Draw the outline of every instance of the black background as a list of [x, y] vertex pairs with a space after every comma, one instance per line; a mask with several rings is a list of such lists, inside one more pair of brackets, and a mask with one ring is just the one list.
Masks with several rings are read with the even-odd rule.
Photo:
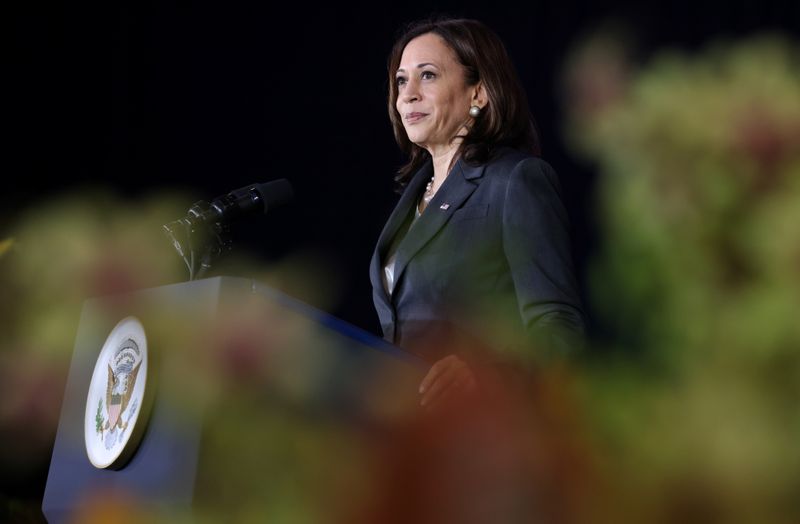
[[206, 199], [252, 182], [286, 177], [294, 184], [297, 199], [290, 209], [240, 227], [237, 248], [270, 261], [298, 252], [318, 254], [317, 269], [344, 290], [331, 312], [377, 333], [367, 272], [373, 245], [396, 199], [391, 176], [403, 160], [396, 147], [386, 113], [386, 57], [399, 27], [407, 22], [435, 13], [480, 18], [501, 36], [517, 66], [542, 135], [544, 156], [560, 173], [573, 223], [576, 261], [583, 282], [587, 264], [599, 243], [592, 207], [596, 175], [592, 167], [568, 155], [563, 144], [559, 75], [567, 52], [589, 32], [608, 22], [622, 23], [634, 35], [640, 61], [664, 46], [693, 50], [719, 37], [740, 37], [771, 30], [792, 32], [800, 18], [795, 2], [746, 2], [736, 3], [670, 2], [659, 5], [618, 1], [586, 4], [574, 1], [520, 2], [501, 1], [338, 4], [197, 2], [162, 1], [156, 2], [26, 2], [11, 6], [11, 54], [5, 76], [8, 137], [2, 215], [4, 229], [21, 210], [40, 200], [90, 183], [111, 187], [132, 202], [160, 188], [184, 189]]

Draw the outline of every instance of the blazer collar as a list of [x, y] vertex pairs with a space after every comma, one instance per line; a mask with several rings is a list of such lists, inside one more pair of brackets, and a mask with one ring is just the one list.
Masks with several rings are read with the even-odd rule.
[[406, 187], [388, 220], [379, 238], [378, 245], [378, 252], [382, 266], [385, 256], [394, 239], [401, 228], [409, 217], [412, 211], [418, 202], [418, 198], [427, 183], [433, 175], [433, 170], [432, 163], [429, 159], [413, 176]]
[[[477, 187], [476, 181], [483, 175], [486, 165], [474, 166], [469, 166], [460, 157], [446, 179], [415, 224], [408, 232], [398, 247], [394, 273], [395, 282], [399, 284], [405, 270], [409, 263], [420, 251], [444, 226], [449, 220], [455, 211], [459, 209]], [[432, 172], [432, 165], [429, 160], [429, 169], [427, 178], [416, 175], [414, 181], [418, 184], [415, 191], [410, 191], [410, 205], [416, 205], [420, 194], [422, 181], [427, 183]], [[407, 207], [403, 216], [407, 216], [409, 210]]]
[[[433, 237], [447, 222], [455, 211], [460, 208], [477, 186], [476, 181], [484, 175], [485, 165], [470, 166], [459, 157], [446, 179], [426, 209], [398, 246], [394, 272], [395, 290], [405, 269], [410, 261]], [[392, 303], [383, 286], [383, 266], [386, 254], [393, 240], [417, 204], [424, 187], [433, 175], [432, 161], [430, 157], [426, 162], [414, 175], [406, 188], [382, 231], [372, 258], [370, 273], [373, 288], [378, 290], [378, 298], [387, 306]]]
[[432, 163], [429, 159], [412, 177], [387, 221], [379, 237], [370, 265], [370, 277], [373, 288], [376, 294], [376, 299], [381, 301], [386, 308], [391, 307], [391, 300], [383, 286], [383, 268], [387, 252], [398, 232], [409, 217], [414, 205], [416, 205], [417, 197], [430, 179], [433, 173]]

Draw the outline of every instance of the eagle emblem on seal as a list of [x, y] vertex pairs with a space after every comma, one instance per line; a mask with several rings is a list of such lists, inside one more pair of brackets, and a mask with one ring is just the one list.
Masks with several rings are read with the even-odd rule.
[[153, 378], [148, 379], [148, 341], [143, 325], [136, 317], [129, 316], [119, 321], [107, 337], [97, 356], [89, 385], [83, 423], [84, 429], [84, 440], [87, 456], [92, 465], [99, 469], [109, 468], [116, 469], [123, 467], [134, 455], [144, 434], [153, 402], [153, 389], [146, 386]]
[[105, 417], [102, 413], [102, 400], [98, 406], [97, 430], [107, 449], [112, 448], [128, 427], [128, 423], [138, 407], [136, 400], [133, 405], [129, 406], [134, 390], [138, 373], [142, 362], [138, 345], [133, 339], [127, 338], [111, 356], [107, 365], [107, 382], [105, 398]]

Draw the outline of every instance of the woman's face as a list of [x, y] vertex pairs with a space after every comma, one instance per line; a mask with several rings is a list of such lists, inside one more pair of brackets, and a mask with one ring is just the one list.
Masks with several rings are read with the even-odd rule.
[[404, 49], [395, 79], [398, 89], [396, 107], [410, 141], [430, 151], [438, 147], [449, 146], [453, 137], [458, 134], [464, 134], [461, 128], [470, 123], [469, 110], [475, 88], [466, 85], [465, 70], [443, 39], [434, 33], [428, 33], [412, 39]]

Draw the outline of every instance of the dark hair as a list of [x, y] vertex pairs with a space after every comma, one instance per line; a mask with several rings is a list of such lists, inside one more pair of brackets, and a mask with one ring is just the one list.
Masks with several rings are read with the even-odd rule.
[[539, 141], [529, 109], [525, 92], [504, 46], [498, 36], [481, 22], [475, 20], [444, 17], [413, 22], [406, 27], [396, 41], [388, 58], [388, 75], [389, 79], [388, 110], [396, 141], [401, 149], [410, 159], [398, 170], [395, 180], [401, 187], [405, 186], [413, 175], [427, 159], [427, 151], [409, 140], [396, 107], [398, 88], [394, 78], [406, 45], [416, 37], [430, 33], [440, 36], [453, 51], [457, 59], [465, 69], [467, 85], [473, 86], [482, 81], [489, 101], [460, 144], [456, 157], [460, 156], [467, 162], [474, 165], [485, 163], [500, 146], [508, 146], [527, 151], [538, 156], [540, 152]]

